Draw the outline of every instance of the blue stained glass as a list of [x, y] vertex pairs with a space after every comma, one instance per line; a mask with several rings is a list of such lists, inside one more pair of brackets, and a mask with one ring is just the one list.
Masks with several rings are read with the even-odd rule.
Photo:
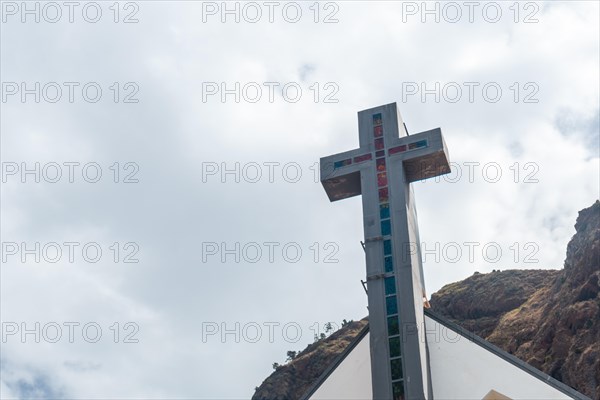
[[387, 219], [389, 220], [385, 220], [381, 221], [381, 232], [382, 236], [386, 236], [391, 235], [391, 220]]
[[343, 160], [334, 162], [334, 169], [340, 168], [352, 164], [352, 159], [347, 159]]
[[390, 218], [389, 202], [385, 204], [381, 204], [380, 207], [380, 219], [386, 219]]
[[398, 313], [397, 303], [397, 299], [395, 295], [394, 296], [386, 297], [386, 309], [387, 315], [393, 315]]
[[383, 244], [384, 246], [384, 255], [391, 255], [392, 249], [392, 247], [391, 240], [387, 239], [389, 240], [384, 240]]
[[422, 140], [417, 142], [411, 143], [408, 145], [408, 149], [410, 150], [418, 148], [427, 147], [427, 140]]
[[391, 257], [385, 257], [384, 262], [385, 272], [392, 272], [393, 270], [393, 258]]
[[384, 280], [385, 292], [386, 295], [392, 295], [396, 293], [396, 289], [395, 278], [394, 276], [390, 277], [386, 277]]

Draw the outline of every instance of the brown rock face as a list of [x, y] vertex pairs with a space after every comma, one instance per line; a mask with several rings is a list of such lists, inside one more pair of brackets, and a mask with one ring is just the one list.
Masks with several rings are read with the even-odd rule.
[[560, 271], [552, 270], [507, 270], [483, 274], [477, 273], [462, 281], [447, 285], [432, 295], [430, 303], [433, 310], [449, 318], [458, 324], [484, 338], [488, 337], [497, 327], [502, 317], [507, 313], [519, 308], [539, 290], [552, 285], [556, 277], [560, 275]]
[[[580, 212], [575, 225], [576, 233], [567, 246], [567, 256], [562, 270], [511, 270], [474, 275], [460, 282], [447, 285], [432, 296], [430, 303], [433, 310], [449, 318], [455, 322], [593, 399], [600, 400], [600, 202], [596, 201], [594, 205]], [[256, 391], [253, 400], [288, 400], [300, 398], [310, 386], [360, 331], [366, 320], [349, 324], [327, 338], [311, 345], [292, 361], [276, 370]]]
[[567, 255], [564, 266], [551, 284], [538, 290], [521, 306], [503, 315], [494, 331], [486, 339], [579, 391], [595, 399], [600, 399], [600, 202], [597, 201], [593, 206], [580, 212], [575, 227], [577, 232], [568, 244]]
[[351, 322], [325, 339], [320, 340], [310, 345], [290, 362], [278, 368], [262, 383], [253, 396], [251, 400], [288, 400], [300, 398], [335, 359], [352, 341], [367, 324], [367, 319], [355, 322]]

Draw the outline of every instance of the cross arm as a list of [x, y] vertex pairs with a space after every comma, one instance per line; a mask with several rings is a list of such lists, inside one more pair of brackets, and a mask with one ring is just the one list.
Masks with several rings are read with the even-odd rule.
[[388, 155], [393, 157], [396, 153], [402, 157], [407, 182], [413, 182], [449, 173], [450, 172], [449, 157], [448, 151], [440, 128], [436, 128], [431, 130], [400, 138], [395, 146], [391, 146], [388, 150]]
[[320, 176], [321, 182], [331, 202], [362, 194], [361, 193], [360, 171], [372, 161], [372, 154], [359, 148], [357, 149], [322, 158], [320, 160]]

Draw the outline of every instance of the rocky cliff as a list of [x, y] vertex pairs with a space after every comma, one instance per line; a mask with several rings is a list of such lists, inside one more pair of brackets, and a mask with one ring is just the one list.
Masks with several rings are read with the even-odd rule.
[[[600, 202], [596, 201], [594, 205], [580, 212], [575, 225], [576, 233], [568, 244], [566, 258], [563, 270], [510, 270], [474, 275], [460, 282], [447, 285], [431, 296], [431, 308], [455, 322], [593, 399], [600, 400]], [[363, 321], [350, 323], [327, 338], [314, 343], [289, 362], [272, 373], [255, 392], [252, 400], [285, 400], [298, 399], [345, 348], [367, 323]]]

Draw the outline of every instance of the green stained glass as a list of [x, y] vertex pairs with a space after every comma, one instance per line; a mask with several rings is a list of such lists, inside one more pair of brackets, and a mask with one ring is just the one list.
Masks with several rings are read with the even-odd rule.
[[392, 384], [393, 396], [393, 400], [404, 400], [404, 385], [403, 381], [399, 381]]
[[392, 380], [402, 379], [403, 377], [402, 363], [402, 359], [401, 358], [397, 359], [391, 360], [391, 372]]
[[390, 277], [386, 277], [384, 280], [385, 290], [385, 294], [387, 295], [391, 295], [396, 293], [396, 289], [395, 278], [394, 276]]
[[387, 317], [388, 329], [388, 336], [392, 336], [400, 334], [399, 333], [399, 323], [398, 316]]
[[390, 356], [391, 358], [400, 356], [401, 355], [400, 342], [400, 337], [393, 337], [389, 339], [389, 344]]
[[382, 114], [380, 113], [373, 115], [373, 125], [381, 125], [382, 123]]
[[386, 297], [386, 309], [387, 315], [393, 315], [398, 313], [397, 300], [396, 296], [394, 295], [395, 296]]

